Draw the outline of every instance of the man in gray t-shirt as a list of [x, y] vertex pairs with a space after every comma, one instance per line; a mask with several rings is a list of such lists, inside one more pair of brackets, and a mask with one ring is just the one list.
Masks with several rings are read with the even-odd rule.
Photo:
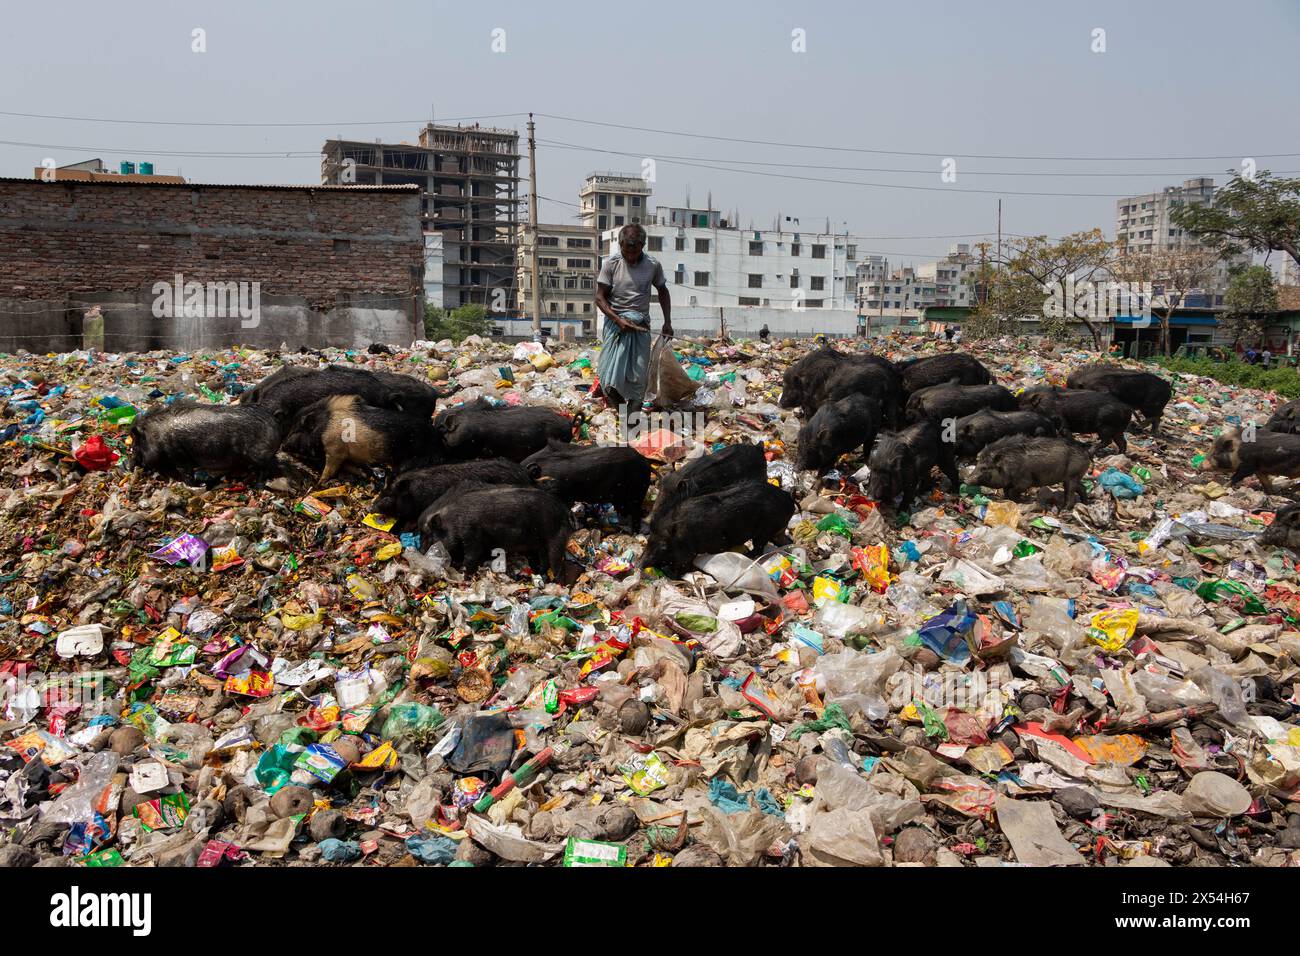
[[644, 254], [647, 233], [639, 224], [628, 224], [619, 233], [620, 253], [607, 257], [597, 278], [596, 307], [606, 318], [601, 357], [597, 369], [602, 389], [611, 405], [630, 404], [638, 410], [645, 390], [650, 343], [649, 339], [650, 323], [649, 319], [650, 289], [655, 287], [663, 317], [662, 336], [672, 337], [670, 293], [660, 263]]

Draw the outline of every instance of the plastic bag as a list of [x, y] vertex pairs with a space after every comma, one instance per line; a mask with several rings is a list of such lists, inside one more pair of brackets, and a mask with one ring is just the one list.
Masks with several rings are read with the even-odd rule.
[[648, 383], [645, 397], [658, 409], [670, 409], [694, 395], [701, 382], [693, 381], [678, 362], [673, 352], [670, 339], [660, 336], [653, 343], [648, 365]]
[[882, 719], [889, 714], [888, 704], [882, 694], [887, 678], [903, 666], [903, 660], [892, 646], [878, 653], [869, 654], [848, 649], [820, 657], [814, 667], [814, 672], [824, 679], [828, 702], [833, 700], [847, 709], [859, 709], [872, 720]]
[[445, 720], [444, 716], [435, 708], [415, 702], [393, 704], [382, 728], [381, 736], [388, 740], [421, 737], [441, 725]]
[[727, 591], [739, 590], [758, 595], [772, 602], [779, 600], [779, 593], [772, 579], [761, 562], [765, 559], [756, 560], [736, 552], [699, 555], [694, 562], [697, 568], [715, 579], [722, 590]]

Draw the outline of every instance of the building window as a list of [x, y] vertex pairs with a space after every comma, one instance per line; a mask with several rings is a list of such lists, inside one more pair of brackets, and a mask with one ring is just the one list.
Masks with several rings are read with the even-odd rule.
[[824, 277], [820, 276], [812, 276], [810, 288], [814, 291], [820, 291], [824, 290]]
[[809, 299], [804, 303], [807, 307], [814, 308], [822, 308], [824, 304], [824, 300], [820, 299]]
[[549, 312], [558, 312], [558, 304], [552, 301], [549, 305]]
[[812, 247], [812, 258], [819, 259], [825, 259], [826, 246], [814, 244]]
[[598, 216], [598, 229], [603, 230], [607, 228], [608, 218], [607, 216]]
[[742, 306], [759, 306], [759, 298], [741, 296], [738, 304]]
[[[591, 249], [593, 240], [585, 238], [569, 238], [567, 241], [568, 248], [574, 248]], [[558, 239], [554, 242], [558, 243]]]
[[616, 195], [614, 201], [614, 205], [617, 207], [623, 207], [625, 204], [625, 197], [622, 195]]
[[547, 267], [554, 268], [558, 267], [558, 259], [553, 257], [539, 257], [538, 262], [539, 267]]
[[586, 301], [583, 305], [583, 313], [591, 313], [591, 303]]
[[639, 197], [632, 197], [630, 201], [631, 206], [640, 208], [641, 202]]
[[685, 238], [681, 236], [677, 236], [675, 240], [675, 251], [685, 251]]
[[704, 272], [696, 271], [694, 274], [694, 285], [697, 287], [707, 287], [709, 283], [710, 272]]
[[333, 253], [347, 253], [350, 249], [350, 240], [346, 239], [335, 239], [333, 242]]
[[597, 197], [597, 204], [599, 209], [604, 210], [608, 208], [608, 197], [602, 194]]
[[710, 252], [710, 240], [697, 238], [694, 244], [696, 253], [706, 254]]
[[674, 274], [674, 284], [679, 285], [684, 284], [685, 276], [685, 270], [684, 265], [679, 264]]
[[550, 236], [538, 236], [538, 245], [541, 246], [555, 247], [559, 245], [559, 241], [558, 237]]
[[663, 238], [660, 236], [650, 236], [648, 239], [648, 250], [654, 252], [662, 251], [663, 247]]
[[748, 288], [762, 288], [763, 282], [763, 274], [748, 274]]
[[749, 255], [754, 256], [761, 256], [763, 253], [763, 243], [760, 241], [750, 241], [748, 245], [749, 247]]
[[574, 312], [574, 303], [568, 301], [565, 305], [565, 309], [566, 313], [570, 313]]
[[790, 288], [799, 288], [799, 277], [797, 273], [791, 275], [790, 280]]
[[848, 244], [846, 252], [846, 258], [849, 260], [856, 260], [857, 258], [856, 244]]
[[624, 216], [614, 216], [614, 226], [620, 226], [624, 225]]
[[801, 255], [801, 244], [796, 242], [791, 244], [791, 256], [797, 257]]
[[581, 258], [569, 258], [567, 261], [567, 267], [571, 269], [588, 269], [591, 267], [591, 263], [589, 259]]

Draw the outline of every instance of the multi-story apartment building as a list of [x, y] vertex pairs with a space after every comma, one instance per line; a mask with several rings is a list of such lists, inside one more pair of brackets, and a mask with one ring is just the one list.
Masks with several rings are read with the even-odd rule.
[[945, 258], [911, 267], [906, 267], [889, 272], [887, 261], [882, 260], [880, 267], [873, 269], [859, 269], [858, 295], [860, 308], [867, 312], [883, 309], [888, 311], [917, 312], [930, 306], [943, 307], [974, 305], [972, 277], [978, 268], [967, 244], [954, 244]]
[[[1182, 185], [1165, 187], [1161, 192], [1123, 198], [1116, 202], [1116, 240], [1122, 249], [1135, 253], [1201, 249], [1204, 245], [1199, 239], [1178, 227], [1172, 220], [1173, 211], [1184, 204], [1207, 204], [1213, 201], [1215, 193], [1214, 179], [1201, 177], [1184, 181]], [[1216, 265], [1211, 288], [1188, 298], [1198, 305], [1212, 306], [1220, 305], [1233, 269], [1250, 262], [1250, 255], [1221, 259]], [[1153, 280], [1158, 286], [1159, 276]]]
[[616, 229], [631, 223], [645, 223], [650, 215], [649, 203], [651, 192], [648, 182], [638, 176], [613, 172], [593, 172], [587, 178], [579, 192], [580, 206], [579, 218], [583, 225], [601, 234], [608, 229]]
[[916, 275], [918, 279], [934, 286], [933, 305], [939, 307], [969, 306], [974, 304], [972, 278], [979, 267], [970, 252], [969, 244], [954, 244], [945, 258], [932, 262], [924, 263], [916, 267]]
[[[661, 263], [676, 302], [682, 306], [854, 309], [856, 300], [857, 242], [849, 235], [806, 231], [738, 229], [712, 209], [660, 206], [643, 225], [647, 232], [647, 252]], [[617, 229], [612, 227], [601, 234], [601, 244], [606, 254], [617, 251]]]
[[[540, 291], [540, 310], [543, 321], [561, 318], [568, 320], [582, 319], [582, 335], [594, 334], [594, 301], [598, 262], [597, 236], [595, 230], [584, 225], [570, 224], [538, 224], [538, 268]], [[517, 286], [520, 291], [519, 306], [524, 316], [530, 316], [532, 308], [531, 231], [525, 229], [519, 248], [517, 275]]]
[[440, 304], [450, 310], [467, 303], [482, 304], [492, 312], [508, 312], [518, 306], [515, 286], [519, 223], [519, 164], [518, 131], [477, 126], [447, 126], [428, 124], [420, 131], [418, 144], [328, 140], [323, 147], [321, 177], [324, 184], [418, 185], [423, 191], [421, 208], [423, 231], [439, 233], [442, 243], [426, 242], [426, 270], [442, 268], [441, 283], [425, 278], [441, 298]]

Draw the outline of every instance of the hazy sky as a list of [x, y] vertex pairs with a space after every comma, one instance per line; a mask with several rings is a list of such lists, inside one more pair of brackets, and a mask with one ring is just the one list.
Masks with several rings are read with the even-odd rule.
[[[716, 207], [762, 229], [779, 213], [869, 238], [860, 250], [920, 261], [995, 229], [999, 194], [1006, 234], [1051, 234], [1099, 226], [1114, 235], [1114, 197], [1147, 191], [1200, 174], [1222, 178], [1246, 156], [1277, 172], [1300, 172], [1300, 97], [1294, 75], [1300, 16], [1295, 0], [1210, 2], [773, 2], [419, 2], [415, 0], [107, 3], [8, 4], [0, 36], [0, 111], [187, 124], [260, 123], [264, 126], [149, 125], [0, 115], [0, 175], [25, 176], [47, 156], [63, 164], [87, 158], [153, 160], [157, 169], [203, 182], [319, 183], [319, 148], [328, 136], [414, 140], [423, 121], [533, 112], [698, 136], [612, 128], [538, 115], [540, 219], [572, 221], [578, 187], [593, 169], [640, 171], [643, 157], [655, 158], [657, 204], [703, 203], [710, 190]], [[487, 124], [525, 127], [520, 115], [483, 119]], [[192, 52], [195, 28], [205, 30], [206, 53]], [[948, 157], [955, 159], [955, 182], [940, 179]], [[247, 158], [177, 153], [273, 153]], [[1093, 52], [1097, 28], [1104, 30], [1105, 52]]]

